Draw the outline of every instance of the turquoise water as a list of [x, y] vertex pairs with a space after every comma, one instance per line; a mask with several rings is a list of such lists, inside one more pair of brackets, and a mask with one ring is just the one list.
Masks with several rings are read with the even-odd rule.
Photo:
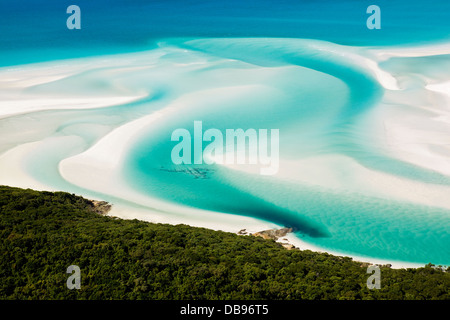
[[[175, 166], [170, 157], [174, 142], [170, 141], [171, 132], [178, 128], [192, 129], [194, 121], [202, 120], [204, 129], [280, 129], [280, 158], [295, 161], [317, 156], [343, 155], [372, 171], [434, 186], [450, 186], [450, 178], [443, 174], [396, 159], [374, 145], [365, 127], [368, 114], [382, 102], [387, 92], [371, 74], [345, 54], [358, 52], [360, 47], [421, 45], [448, 42], [450, 35], [448, 16], [450, 1], [376, 1], [382, 11], [382, 30], [368, 30], [365, 23], [368, 16], [365, 12], [371, 1], [128, 1], [76, 1], [82, 11], [82, 30], [71, 31], [65, 28], [67, 1], [32, 1], [0, 2], [0, 19], [3, 31], [0, 36], [0, 66], [5, 67], [47, 61], [49, 68], [95, 56], [130, 53], [124, 56], [117, 55], [118, 63], [74, 73], [66, 78], [32, 86], [23, 90], [22, 95], [83, 97], [143, 92], [147, 95], [133, 102], [105, 108], [41, 111], [0, 119], [0, 129], [11, 132], [11, 146], [16, 136], [27, 142], [49, 139], [44, 146], [34, 151], [24, 164], [35, 179], [54, 188], [101, 198], [114, 202], [129, 200], [73, 184], [62, 177], [58, 167], [61, 161], [89, 149], [114, 129], [155, 112], [167, 112], [157, 122], [147, 127], [128, 147], [120, 171], [125, 183], [139, 193], [183, 206], [252, 217], [294, 228], [299, 238], [322, 248], [358, 256], [419, 263], [450, 264], [450, 214], [448, 210], [387, 197], [304, 184], [271, 176], [255, 175], [217, 165]], [[406, 70], [400, 57], [381, 63], [382, 67], [397, 74]], [[440, 69], [423, 68], [421, 74], [448, 78], [448, 71], [442, 69], [449, 56], [443, 56]], [[200, 179], [185, 171], [192, 168], [204, 170]], [[430, 66], [433, 62], [423, 58], [421, 64]], [[10, 147], [7, 140], [1, 145], [2, 151]], [[19, 131], [23, 127], [36, 129]]]
[[[285, 40], [266, 46], [264, 41], [226, 39], [195, 41], [183, 46], [234, 60], [223, 67], [203, 68], [178, 79], [181, 83], [189, 83], [189, 91], [207, 89], [214, 74], [221, 77], [220, 84], [225, 87], [237, 84], [236, 78], [243, 79], [254, 68], [280, 68], [280, 74], [264, 77], [260, 72], [254, 82], [274, 86], [278, 91], [257, 90], [244, 97], [224, 97], [203, 101], [163, 119], [157, 131], [152, 128], [131, 148], [126, 164], [124, 174], [136, 190], [176, 203], [208, 210], [252, 216], [296, 229], [299, 236], [306, 241], [322, 247], [356, 255], [422, 263], [429, 261], [446, 264], [449, 258], [448, 246], [450, 223], [447, 210], [358, 194], [303, 186], [293, 183], [279, 182], [276, 177], [267, 177], [228, 170], [218, 165], [191, 165], [190, 167], [208, 170], [204, 179], [196, 179], [190, 174], [172, 171], [179, 169], [171, 160], [171, 150], [176, 143], [168, 141], [172, 131], [178, 128], [185, 128], [193, 132], [193, 121], [201, 119], [205, 130], [214, 127], [222, 131], [229, 128], [280, 128], [280, 158], [301, 159], [312, 155], [345, 154], [371, 169], [418, 181], [446, 185], [450, 184], [449, 177], [387, 157], [364, 142], [365, 136], [359, 125], [360, 116], [380, 101], [384, 92], [374, 79], [344, 60], [304, 49], [306, 44]], [[228, 69], [239, 70], [227, 78]], [[322, 94], [326, 87], [327, 95]]]

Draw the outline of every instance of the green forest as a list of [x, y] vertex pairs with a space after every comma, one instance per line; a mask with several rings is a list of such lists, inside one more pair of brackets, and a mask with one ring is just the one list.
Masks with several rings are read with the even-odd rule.
[[[160, 300], [225, 299], [254, 299], [263, 300], [316, 299], [373, 300], [382, 299], [409, 300], [450, 299], [450, 270], [430, 264], [420, 268], [394, 269], [387, 266], [381, 266], [381, 289], [367, 289], [367, 265], [354, 261], [350, 258], [298, 249], [288, 250], [275, 241], [261, 238], [181, 225], [156, 224], [135, 220], [126, 220], [105, 216], [94, 211], [92, 201], [64, 192], [43, 192], [0, 186], [0, 299], [86, 299], [121, 299], [125, 300], [144, 299]], [[65, 284], [71, 275], [65, 272], [70, 265], [79, 265], [81, 277], [81, 288], [69, 290]]]

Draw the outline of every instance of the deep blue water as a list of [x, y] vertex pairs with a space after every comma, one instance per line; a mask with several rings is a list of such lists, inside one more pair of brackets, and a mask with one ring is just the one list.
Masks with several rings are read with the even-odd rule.
[[[80, 0], [73, 1], [59, 0], [20, 0], [10, 1], [0, 0], [0, 65], [9, 65], [64, 58], [150, 49], [158, 39], [170, 37], [283, 37], [321, 39], [341, 44], [362, 46], [373, 45], [395, 45], [441, 41], [449, 38], [450, 32], [449, 14], [450, 10], [450, 2], [441, 0], [419, 1], [400, 0], [392, 1], [380, 0], [376, 1], [358, 0], [331, 1], [327, 0], [314, 1], [294, 0], [272, 1], [266, 0], [220, 0], [199, 1], [187, 0], [98, 0], [94, 1]], [[365, 11], [370, 4], [377, 4], [381, 10], [381, 30], [369, 30], [366, 26], [366, 21], [369, 16]], [[67, 6], [77, 4], [81, 9], [81, 30], [67, 30], [66, 21], [69, 16], [66, 12]]]

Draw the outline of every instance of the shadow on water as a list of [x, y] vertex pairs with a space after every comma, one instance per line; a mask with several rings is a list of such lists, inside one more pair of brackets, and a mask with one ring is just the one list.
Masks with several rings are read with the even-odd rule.
[[146, 192], [150, 195], [181, 205], [206, 210], [252, 217], [294, 229], [295, 231], [313, 238], [329, 237], [330, 235], [325, 227], [305, 217], [299, 212], [294, 212], [277, 206], [258, 197], [238, 189], [232, 185], [227, 183], [221, 178], [215, 175], [214, 169], [209, 169], [207, 176], [194, 175], [193, 172], [201, 171], [188, 165], [182, 165], [183, 169], [177, 169], [155, 168], [148, 159], [142, 158], [127, 168], [132, 179], [127, 180], [136, 189]]

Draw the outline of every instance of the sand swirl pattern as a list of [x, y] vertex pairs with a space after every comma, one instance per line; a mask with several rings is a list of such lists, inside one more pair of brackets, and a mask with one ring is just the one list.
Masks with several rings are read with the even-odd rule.
[[[160, 42], [158, 48], [143, 52], [32, 64], [0, 69], [0, 167], [9, 169], [0, 171], [0, 184], [51, 190], [63, 190], [110, 201], [116, 205], [113, 214], [161, 222], [186, 223], [237, 232], [241, 227], [256, 231], [275, 226], [289, 226], [295, 229], [295, 240], [302, 246], [373, 260], [418, 264], [429, 263], [450, 264], [450, 200], [450, 168], [449, 51], [449, 46], [419, 48], [415, 50], [342, 46], [324, 41], [274, 38], [169, 39]], [[170, 158], [171, 144], [170, 133], [177, 128], [191, 128], [194, 120], [202, 120], [205, 126], [222, 130], [229, 128], [280, 128], [280, 171], [274, 176], [260, 176], [255, 166], [217, 165], [203, 166], [204, 178], [195, 178], [189, 168], [176, 170]]]

